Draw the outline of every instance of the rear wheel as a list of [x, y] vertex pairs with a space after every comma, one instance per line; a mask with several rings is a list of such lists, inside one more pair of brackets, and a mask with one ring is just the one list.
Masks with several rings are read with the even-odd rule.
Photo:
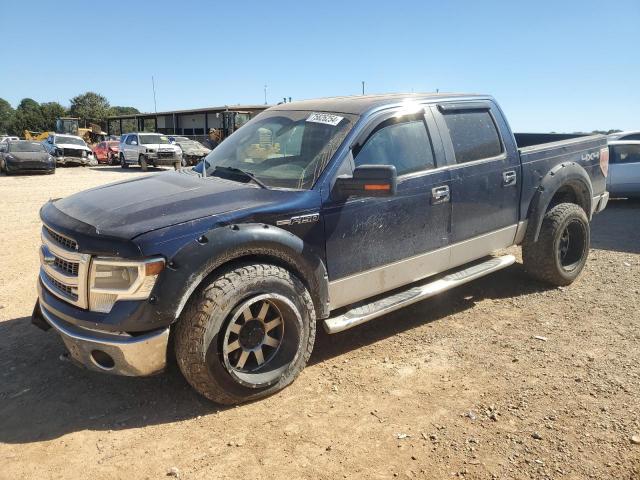
[[530, 238], [525, 238], [522, 251], [525, 269], [534, 277], [547, 283], [558, 286], [565, 286], [571, 284], [578, 276], [586, 264], [590, 243], [590, 229], [588, 219], [585, 212], [580, 206], [570, 203], [562, 203], [553, 207], [545, 214], [537, 243]]
[[120, 154], [120, 164], [121, 168], [125, 169], [129, 167], [129, 166], [126, 161], [123, 154]]
[[223, 404], [234, 404], [265, 397], [282, 389], [291, 383], [305, 366], [313, 347], [315, 336], [315, 313], [309, 292], [297, 278], [283, 268], [267, 264], [253, 264], [236, 268], [219, 276], [195, 293], [176, 326], [175, 346], [178, 365], [188, 382], [200, 393], [211, 400]]

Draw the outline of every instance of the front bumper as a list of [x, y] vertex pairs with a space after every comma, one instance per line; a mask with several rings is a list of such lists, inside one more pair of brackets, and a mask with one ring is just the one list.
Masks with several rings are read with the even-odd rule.
[[55, 170], [55, 163], [43, 162], [36, 162], [32, 161], [28, 162], [13, 162], [7, 161], [5, 165], [6, 170], [11, 173], [20, 172], [47, 172]]
[[85, 166], [89, 165], [93, 157], [81, 157], [61, 156], [56, 158], [56, 165], [74, 165]]
[[32, 323], [41, 328], [52, 327], [60, 336], [74, 361], [91, 370], [120, 375], [131, 376], [146, 376], [160, 373], [166, 367], [167, 349], [169, 334], [168, 327], [140, 334], [132, 335], [125, 333], [109, 332], [81, 327], [70, 323], [56, 315], [56, 311], [41, 301], [42, 296], [36, 304], [32, 317]]
[[173, 166], [177, 163], [182, 163], [182, 155], [173, 155], [169, 156], [165, 155], [160, 155], [156, 152], [151, 153], [146, 153], [145, 156], [148, 162], [154, 165], [159, 166]]

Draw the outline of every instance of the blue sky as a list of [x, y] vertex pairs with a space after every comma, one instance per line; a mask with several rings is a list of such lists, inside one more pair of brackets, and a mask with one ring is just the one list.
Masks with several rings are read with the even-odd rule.
[[15, 106], [24, 97], [67, 104], [72, 96], [90, 90], [104, 94], [112, 104], [134, 106], [143, 111], [153, 111], [151, 75], [155, 76], [158, 110], [181, 109], [241, 103], [264, 103], [264, 84], [268, 84], [268, 101], [276, 103], [285, 96], [299, 99], [360, 93], [362, 79], [368, 93], [450, 91], [490, 93], [498, 98], [515, 131], [571, 131], [615, 128], [640, 130], [640, 0], [610, 2], [574, 1], [347, 1], [272, 1], [224, 2], [200, 1], [108, 2], [109, 8], [91, 10], [92, 2], [3, 1], [2, 41], [0, 45], [0, 95]]

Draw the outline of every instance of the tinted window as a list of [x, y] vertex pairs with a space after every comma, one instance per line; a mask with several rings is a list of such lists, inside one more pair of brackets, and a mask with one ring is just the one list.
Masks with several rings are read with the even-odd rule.
[[8, 151], [15, 152], [44, 152], [45, 150], [43, 145], [39, 143], [35, 142], [25, 141], [19, 141], [17, 142], [13, 142], [9, 143]]
[[355, 157], [355, 165], [395, 165], [398, 175], [434, 168], [434, 159], [430, 141], [423, 120], [416, 120], [407, 122], [384, 125], [372, 134]]
[[128, 145], [131, 145], [133, 141], [136, 141], [137, 143], [137, 139], [136, 135], [129, 135], [127, 138], [126, 142], [124, 142]]
[[635, 145], [620, 145], [610, 146], [611, 154], [610, 163], [614, 164], [625, 163], [640, 163], [640, 144]]
[[457, 163], [462, 163], [482, 159], [494, 157], [498, 155], [502, 152], [502, 146], [498, 132], [491, 116], [488, 111], [457, 111], [454, 113], [447, 113], [443, 115], [452, 141]]
[[640, 140], [640, 134], [630, 134], [632, 135], [626, 135], [618, 138], [621, 140]]

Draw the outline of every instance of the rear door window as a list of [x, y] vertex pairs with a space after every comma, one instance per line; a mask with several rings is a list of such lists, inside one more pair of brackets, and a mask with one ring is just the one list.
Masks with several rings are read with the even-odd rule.
[[611, 146], [611, 154], [610, 163], [615, 164], [640, 163], [640, 144], [633, 144], [629, 145], [617, 145]]
[[361, 149], [357, 152], [354, 160], [355, 166], [368, 165], [395, 165], [398, 176], [429, 169], [433, 169], [435, 165], [433, 151], [426, 127], [423, 120], [412, 120], [394, 124], [395, 119], [382, 124], [374, 130]]
[[445, 112], [443, 116], [450, 135], [457, 164], [495, 157], [501, 154], [503, 150], [501, 139], [494, 121], [488, 110], [459, 110], [449, 113]]

